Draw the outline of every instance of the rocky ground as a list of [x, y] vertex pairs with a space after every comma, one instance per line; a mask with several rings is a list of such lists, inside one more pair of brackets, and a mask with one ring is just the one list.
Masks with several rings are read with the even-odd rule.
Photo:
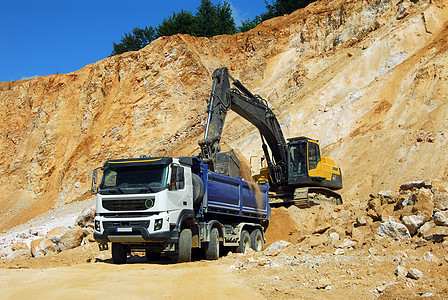
[[[109, 278], [109, 272], [119, 271], [126, 274], [138, 271], [144, 272], [155, 270], [169, 277], [173, 273], [178, 274], [187, 282], [192, 279], [191, 270], [198, 268], [197, 279], [205, 274], [222, 274], [235, 290], [225, 297], [241, 298], [248, 293], [267, 298], [336, 299], [343, 297], [350, 299], [418, 299], [422, 297], [432, 299], [448, 299], [448, 182], [426, 180], [406, 183], [394, 191], [381, 191], [365, 200], [340, 206], [323, 205], [301, 210], [294, 206], [272, 209], [271, 223], [266, 233], [267, 247], [262, 253], [250, 251], [245, 254], [230, 253], [216, 261], [205, 261], [197, 255], [191, 263], [177, 264], [172, 257], [165, 257], [158, 261], [148, 263], [142, 253], [133, 253], [127, 265], [118, 266], [112, 265], [109, 251], [100, 251], [91, 238], [91, 221], [93, 200], [72, 204], [41, 217], [0, 236], [3, 257], [0, 261], [0, 278], [10, 278], [8, 282], [0, 279], [0, 286], [8, 291], [6, 295], [20, 294], [25, 296], [27, 291], [37, 289], [42, 282], [34, 276], [37, 269], [47, 277], [60, 276], [61, 272], [73, 272], [88, 280], [101, 285], [102, 278]], [[130, 283], [126, 280], [109, 288], [121, 293], [124, 285]], [[20, 278], [12, 276], [11, 269], [27, 269]], [[33, 283], [24, 288], [13, 279], [20, 280], [29, 278]], [[175, 294], [159, 294], [164, 297], [170, 297]], [[213, 284], [209, 276], [205, 284]], [[43, 295], [55, 295], [49, 291]], [[90, 278], [94, 274], [100, 278]], [[81, 279], [73, 275], [75, 281]], [[151, 285], [145, 289], [156, 288]]]

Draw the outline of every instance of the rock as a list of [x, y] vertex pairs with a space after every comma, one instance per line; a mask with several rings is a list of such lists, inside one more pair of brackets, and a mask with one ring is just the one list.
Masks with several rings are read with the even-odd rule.
[[266, 251], [283, 250], [290, 245], [291, 245], [291, 243], [283, 240], [279, 240], [274, 242], [268, 247], [264, 250]]
[[378, 235], [385, 237], [391, 237], [396, 240], [398, 241], [409, 240], [411, 237], [409, 231], [406, 226], [400, 223], [398, 223], [394, 221], [390, 221], [388, 222], [384, 222], [380, 224], [380, 229], [379, 227]]
[[337, 248], [347, 248], [354, 247], [356, 244], [356, 242], [348, 239], [344, 239], [344, 241], [341, 241], [338, 243], [336, 245]]
[[433, 216], [434, 222], [436, 225], [443, 226], [448, 226], [448, 211], [437, 211], [439, 212], [435, 212]]
[[390, 190], [383, 190], [378, 193], [379, 200], [380, 198], [381, 205], [390, 204], [394, 203], [397, 201], [396, 197], [393, 197], [393, 192]]
[[85, 209], [81, 212], [81, 213], [76, 220], [76, 225], [80, 226], [81, 227], [85, 227], [89, 226], [93, 228], [94, 226], [95, 208], [93, 207], [89, 207]]
[[430, 189], [421, 189], [415, 194], [417, 200], [415, 204], [416, 207], [419, 213], [420, 213], [425, 217], [425, 221], [427, 221], [431, 219], [434, 209], [433, 195]]
[[317, 247], [324, 244], [328, 243], [329, 237], [328, 237], [324, 235], [312, 235], [308, 237], [307, 242], [310, 247], [313, 248]]
[[393, 218], [395, 206], [394, 204], [386, 204], [382, 206], [381, 219], [384, 222], [388, 221], [392, 216]]
[[75, 226], [75, 227], [69, 230], [61, 237], [60, 242], [58, 245], [58, 250], [61, 251], [74, 248], [80, 246], [84, 236], [82, 228], [79, 226]]
[[66, 232], [70, 230], [70, 228], [68, 227], [56, 227], [48, 232], [46, 236], [47, 238], [51, 240], [56, 244], [57, 244], [60, 242], [61, 238]]
[[392, 194], [393, 194], [391, 190], [380, 190], [382, 191], [378, 192], [378, 196], [381, 197], [388, 198], [392, 198]]
[[84, 237], [86, 237], [92, 234], [93, 234], [94, 230], [93, 228], [89, 227], [84, 227], [83, 230]]
[[13, 259], [19, 257], [30, 257], [32, 256], [29, 248], [27, 249], [21, 249], [13, 251], [12, 253], [7, 256], [7, 258]]
[[372, 209], [369, 209], [367, 212], [367, 216], [368, 216], [374, 221], [378, 221], [380, 218], [376, 211]]
[[444, 226], [434, 226], [426, 232], [423, 236], [424, 239], [428, 241], [437, 242], [443, 242], [444, 238], [447, 237], [448, 237], [448, 227]]
[[94, 238], [93, 231], [92, 233], [84, 237], [83, 242], [84, 244], [96, 242]]
[[361, 226], [365, 226], [367, 225], [367, 221], [365, 217], [363, 216], [359, 216], [361, 217], [357, 217], [355, 226], [357, 227]]
[[321, 234], [323, 233], [331, 227], [331, 223], [330, 225], [328, 222], [324, 222], [326, 223], [321, 224], [315, 228], [313, 229], [312, 233], [315, 234]]
[[425, 188], [430, 189], [433, 187], [431, 181], [420, 180], [422, 181], [416, 181], [408, 182], [400, 186], [400, 190], [402, 191], [418, 189]]
[[344, 250], [340, 248], [339, 248], [335, 250], [334, 255], [341, 255], [345, 254], [345, 250]]
[[424, 274], [419, 270], [415, 268], [412, 268], [407, 272], [406, 277], [416, 280], [419, 280], [423, 278]]
[[23, 242], [19, 242], [14, 244], [13, 245], [11, 248], [12, 251], [25, 250], [29, 251], [30, 250], [27, 244]]
[[338, 240], [339, 242], [340, 237], [338, 233], [337, 232], [333, 232], [329, 234], [329, 236], [331, 244], [333, 244], [334, 245]]
[[394, 274], [396, 275], [394, 276], [400, 277], [404, 277], [406, 273], [406, 271], [405, 267], [399, 265], [395, 270]]
[[430, 229], [436, 226], [433, 220], [430, 221], [425, 223], [419, 228], [419, 235], [424, 236], [425, 236]]
[[46, 255], [51, 252], [55, 252], [56, 250], [56, 246], [50, 239], [46, 238], [39, 238], [41, 239], [33, 240], [31, 243], [31, 255], [34, 257], [42, 257]]
[[424, 262], [425, 261], [432, 262], [437, 260], [437, 259], [434, 255], [429, 252], [426, 252], [423, 257]]
[[418, 229], [424, 224], [425, 220], [424, 216], [420, 214], [418, 215], [404, 216], [402, 219], [402, 223], [406, 226], [409, 231], [409, 232], [411, 235], [415, 235], [416, 234]]
[[[331, 284], [332, 284], [331, 279], [327, 278], [323, 278], [319, 280], [318, 280], [317, 284], [316, 289], [331, 289]], [[329, 286], [330, 288], [328, 288]]]

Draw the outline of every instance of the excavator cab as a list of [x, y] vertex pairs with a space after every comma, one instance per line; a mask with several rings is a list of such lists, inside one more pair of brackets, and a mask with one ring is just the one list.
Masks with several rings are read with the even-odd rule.
[[305, 137], [294, 138], [288, 139], [289, 153], [290, 151], [288, 169], [289, 174], [288, 179], [288, 184], [294, 186], [320, 186], [332, 189], [338, 189], [342, 188], [342, 178], [340, 169], [336, 167], [333, 160], [325, 157], [321, 157], [319, 144], [317, 140]]

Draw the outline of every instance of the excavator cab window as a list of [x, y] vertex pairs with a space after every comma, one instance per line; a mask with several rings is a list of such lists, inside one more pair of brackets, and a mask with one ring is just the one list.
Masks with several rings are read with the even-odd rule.
[[291, 144], [290, 147], [290, 166], [289, 170], [290, 176], [307, 176], [307, 166], [306, 162], [307, 154], [307, 146], [306, 142], [298, 142], [300, 143]]
[[308, 154], [309, 166], [309, 170], [316, 169], [317, 167], [318, 162], [321, 160], [319, 146], [317, 143], [313, 142], [308, 142]]

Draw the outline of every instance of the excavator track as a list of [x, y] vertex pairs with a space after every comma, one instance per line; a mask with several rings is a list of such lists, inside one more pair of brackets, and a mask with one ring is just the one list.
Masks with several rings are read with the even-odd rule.
[[270, 206], [272, 207], [289, 206], [294, 205], [300, 208], [309, 208], [316, 205], [320, 205], [325, 203], [335, 205], [342, 205], [343, 201], [341, 195], [329, 189], [321, 187], [306, 187], [304, 188], [298, 188], [295, 190], [293, 199], [287, 200], [278, 199], [274, 199], [270, 202]]

